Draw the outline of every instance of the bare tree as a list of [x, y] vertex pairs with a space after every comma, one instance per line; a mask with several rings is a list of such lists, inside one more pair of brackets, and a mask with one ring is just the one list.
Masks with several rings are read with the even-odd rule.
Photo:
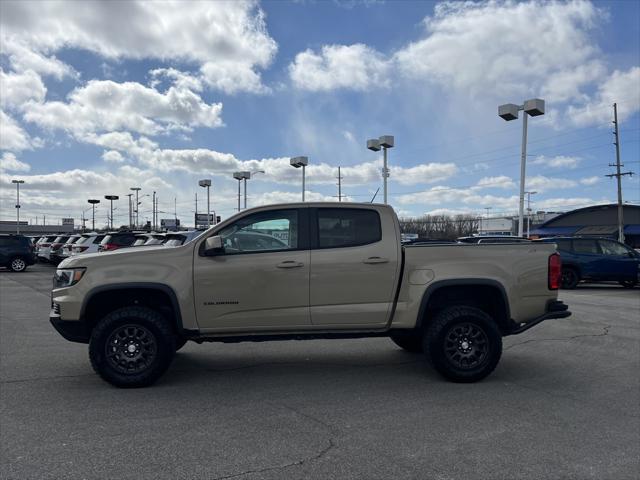
[[409, 233], [418, 234], [419, 238], [423, 239], [454, 240], [459, 237], [463, 236], [467, 236], [477, 232], [479, 227], [479, 218], [471, 215], [460, 214], [455, 216], [441, 215], [425, 215], [421, 217], [413, 218], [408, 217], [399, 219], [402, 233]]

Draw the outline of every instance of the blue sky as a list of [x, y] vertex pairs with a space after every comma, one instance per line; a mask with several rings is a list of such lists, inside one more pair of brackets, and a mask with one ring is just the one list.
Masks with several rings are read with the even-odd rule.
[[[173, 212], [175, 198], [179, 218], [192, 223], [195, 193], [205, 199], [197, 179], [213, 178], [212, 207], [224, 217], [234, 213], [237, 185], [231, 174], [238, 170], [266, 170], [249, 181], [249, 206], [300, 199], [300, 171], [288, 166], [289, 156], [308, 155], [307, 199], [335, 201], [337, 167], [342, 166], [343, 192], [352, 201], [369, 201], [380, 184], [381, 155], [365, 150], [365, 139], [385, 134], [396, 136], [396, 147], [390, 150], [390, 202], [402, 216], [441, 213], [511, 213], [517, 211], [521, 121], [505, 122], [497, 116], [497, 105], [538, 97], [546, 99], [547, 115], [530, 119], [527, 176], [534, 209], [557, 211], [616, 200], [615, 181], [605, 177], [615, 157], [611, 134], [612, 102], [619, 103], [622, 157], [627, 170], [639, 172], [640, 106], [640, 4], [636, 2], [468, 2], [346, 1], [194, 2], [185, 8], [184, 3], [122, 2], [92, 3], [5, 1], [0, 4], [0, 96], [2, 111], [0, 122], [2, 220], [14, 218], [12, 178], [25, 179], [21, 197], [23, 219], [80, 217], [88, 198], [114, 194], [124, 197], [132, 186], [141, 186], [143, 194], [158, 193], [161, 211]], [[639, 177], [624, 177], [625, 200], [640, 203]], [[127, 223], [126, 201], [119, 203], [115, 223]], [[143, 196], [141, 214], [150, 217], [151, 201]], [[98, 217], [105, 222], [104, 200]]]

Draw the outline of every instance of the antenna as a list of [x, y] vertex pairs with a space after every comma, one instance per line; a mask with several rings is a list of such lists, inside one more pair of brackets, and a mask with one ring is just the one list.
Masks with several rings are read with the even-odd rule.
[[370, 202], [370, 203], [374, 203], [373, 202], [375, 199], [380, 189], [379, 186], [375, 193]]

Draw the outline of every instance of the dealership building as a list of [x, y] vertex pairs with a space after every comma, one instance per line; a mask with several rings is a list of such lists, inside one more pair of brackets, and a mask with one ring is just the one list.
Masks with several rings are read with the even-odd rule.
[[[608, 204], [587, 207], [574, 210], [561, 214], [531, 229], [531, 237], [578, 236], [592, 236], [617, 238], [618, 226], [618, 204]], [[634, 248], [640, 248], [640, 206], [625, 204], [623, 208], [623, 216], [625, 243]]]

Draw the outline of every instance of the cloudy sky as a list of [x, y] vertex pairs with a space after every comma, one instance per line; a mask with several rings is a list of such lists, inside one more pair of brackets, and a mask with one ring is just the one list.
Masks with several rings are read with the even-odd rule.
[[[26, 180], [21, 190], [22, 218], [34, 220], [46, 213], [48, 220], [81, 216], [88, 198], [114, 194], [124, 197], [132, 186], [141, 186], [143, 195], [158, 192], [161, 217], [172, 217], [174, 202], [184, 223], [192, 223], [196, 192], [203, 210], [205, 191], [197, 186], [197, 179], [212, 178], [212, 207], [225, 218], [235, 211], [237, 186], [233, 170], [266, 170], [249, 181], [249, 206], [300, 199], [300, 171], [289, 166], [290, 156], [308, 155], [307, 199], [336, 201], [337, 166], [342, 166], [343, 192], [351, 201], [369, 201], [380, 185], [381, 156], [364, 148], [367, 138], [388, 134], [396, 136], [396, 147], [390, 150], [390, 202], [403, 216], [437, 212], [507, 213], [517, 211], [521, 121], [505, 122], [497, 116], [497, 105], [538, 97], [546, 100], [547, 115], [529, 119], [528, 189], [539, 192], [532, 197], [533, 209], [562, 210], [616, 200], [615, 181], [606, 177], [615, 158], [611, 132], [612, 102], [619, 103], [622, 157], [627, 170], [640, 171], [640, 3], [634, 1], [506, 2], [359, 1], [355, 0], [274, 2], [60, 2], [3, 0], [0, 4], [0, 174], [2, 220], [15, 218], [13, 178]], [[625, 200], [640, 204], [639, 177], [624, 178]], [[126, 199], [117, 205], [114, 223], [127, 223]], [[150, 219], [151, 201], [143, 196], [140, 215]], [[97, 216], [104, 224], [106, 212], [104, 199]]]

